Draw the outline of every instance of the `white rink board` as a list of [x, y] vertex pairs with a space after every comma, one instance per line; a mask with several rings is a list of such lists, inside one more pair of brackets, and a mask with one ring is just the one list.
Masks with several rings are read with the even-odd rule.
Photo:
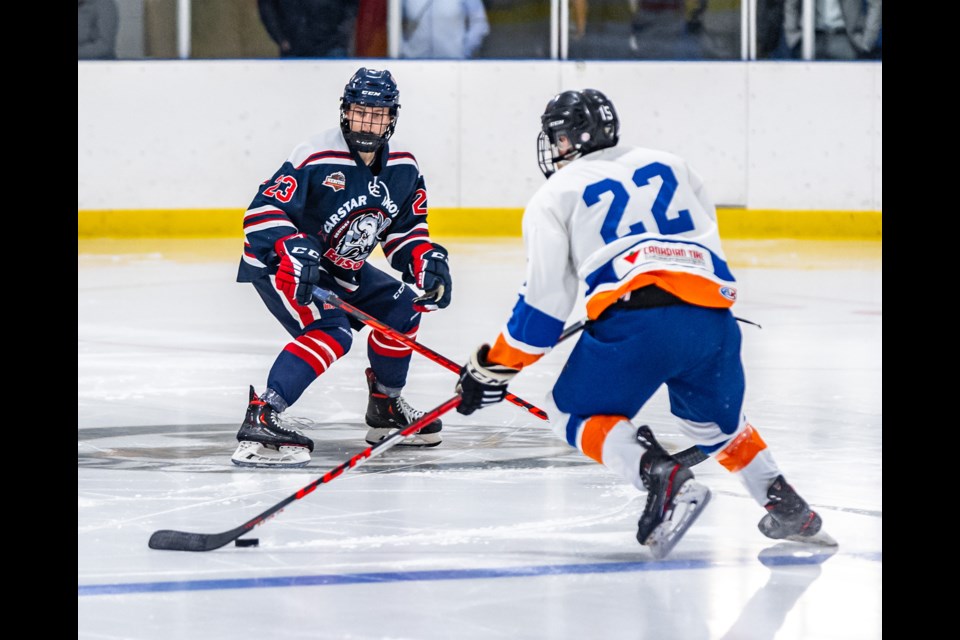
[[543, 179], [536, 164], [535, 142], [542, 110], [551, 96], [564, 89], [593, 87], [605, 91], [620, 110], [624, 142], [663, 148], [686, 157], [703, 175], [717, 204], [752, 208], [882, 210], [882, 63], [604, 62], [420, 61], [398, 60], [328, 61], [305, 60], [221, 61], [78, 62], [78, 210], [245, 208], [259, 184], [275, 171], [297, 143], [313, 133], [337, 125], [339, 96], [346, 81], [359, 65], [390, 67], [399, 84], [402, 108], [396, 136], [412, 144], [427, 180], [431, 207], [522, 207]]

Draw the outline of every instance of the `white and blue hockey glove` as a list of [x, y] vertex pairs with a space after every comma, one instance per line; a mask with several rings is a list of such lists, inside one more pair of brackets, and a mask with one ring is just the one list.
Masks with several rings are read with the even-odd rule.
[[458, 414], [469, 415], [478, 409], [501, 402], [506, 397], [508, 384], [519, 372], [519, 370], [488, 362], [487, 357], [491, 345], [483, 344], [471, 356], [469, 361], [461, 367], [460, 377], [455, 389], [461, 396], [461, 402], [457, 407]]
[[419, 312], [426, 312], [445, 308], [450, 305], [452, 294], [452, 281], [448, 261], [448, 251], [439, 244], [433, 244], [430, 248], [419, 254], [415, 252], [410, 268], [412, 278], [404, 278], [413, 283], [425, 293], [418, 297], [414, 300], [414, 309]]
[[313, 286], [321, 282], [320, 252], [318, 244], [304, 234], [300, 233], [282, 238], [275, 243], [275, 250], [280, 260], [276, 278], [276, 286], [285, 296], [288, 300], [293, 301], [302, 306], [310, 304], [313, 299], [312, 294]]

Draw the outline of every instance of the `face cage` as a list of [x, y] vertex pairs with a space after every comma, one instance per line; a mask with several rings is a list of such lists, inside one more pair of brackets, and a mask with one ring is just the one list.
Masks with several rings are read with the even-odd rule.
[[394, 132], [398, 116], [399, 105], [389, 108], [390, 121], [383, 134], [378, 134], [366, 132], [355, 132], [351, 130], [349, 117], [347, 113], [350, 105], [359, 103], [350, 103], [342, 101], [340, 111], [340, 127], [345, 139], [350, 147], [359, 152], [375, 152], [390, 139]]
[[555, 144], [552, 143], [547, 133], [542, 130], [538, 136], [538, 164], [545, 177], [548, 178], [556, 172], [562, 166], [578, 158], [581, 154], [579, 148], [575, 148], [568, 152], [564, 155], [560, 155]]

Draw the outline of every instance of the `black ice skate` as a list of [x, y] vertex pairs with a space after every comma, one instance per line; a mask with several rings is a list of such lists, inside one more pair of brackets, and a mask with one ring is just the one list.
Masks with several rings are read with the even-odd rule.
[[758, 524], [759, 530], [766, 536], [773, 539], [781, 539], [813, 544], [836, 546], [837, 542], [822, 529], [822, 520], [783, 478], [780, 474], [771, 484], [767, 492], [768, 501], [765, 506], [767, 512]]
[[283, 425], [279, 419], [279, 411], [258, 397], [251, 385], [248, 407], [244, 421], [237, 434], [239, 445], [231, 459], [235, 465], [251, 467], [301, 467], [306, 465], [314, 448], [313, 441], [294, 428]]
[[[377, 389], [376, 378], [372, 370], [368, 367], [365, 371], [369, 389], [369, 398], [365, 419], [369, 429], [365, 438], [368, 444], [375, 445], [396, 430], [405, 428], [422, 417], [424, 412], [414, 409], [400, 396], [391, 398]], [[401, 441], [397, 446], [431, 447], [439, 445], [442, 440], [440, 433], [442, 426], [441, 420], [437, 419]]]
[[655, 439], [649, 427], [645, 425], [638, 428], [637, 439], [646, 449], [640, 461], [640, 475], [644, 486], [648, 491], [645, 509], [638, 523], [637, 539], [640, 543], [649, 547], [652, 555], [657, 559], [664, 558], [678, 542], [709, 502], [711, 493], [707, 487], [695, 481], [692, 471], [667, 453]]

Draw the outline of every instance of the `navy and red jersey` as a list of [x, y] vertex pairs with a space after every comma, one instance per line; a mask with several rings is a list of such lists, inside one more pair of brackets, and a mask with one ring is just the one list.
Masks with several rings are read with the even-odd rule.
[[427, 222], [427, 194], [417, 161], [412, 153], [383, 145], [373, 167], [368, 167], [348, 147], [338, 127], [313, 137], [297, 147], [276, 173], [261, 186], [244, 216], [245, 244], [237, 278], [238, 282], [248, 282], [275, 272], [277, 265], [275, 242], [292, 234], [303, 233], [315, 241], [322, 256], [321, 265], [347, 291], [354, 291], [359, 285], [359, 271], [378, 242], [392, 267], [404, 273], [407, 280], [415, 274], [421, 255], [431, 247]]

